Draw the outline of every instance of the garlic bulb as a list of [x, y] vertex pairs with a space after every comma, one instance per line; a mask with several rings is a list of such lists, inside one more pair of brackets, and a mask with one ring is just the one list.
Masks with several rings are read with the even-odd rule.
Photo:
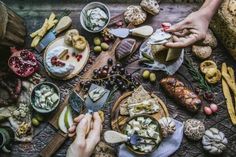
[[200, 121], [196, 119], [188, 119], [184, 124], [184, 134], [190, 139], [195, 141], [200, 140], [203, 136], [205, 131], [205, 127], [203, 123], [203, 122]]
[[212, 154], [221, 154], [226, 148], [227, 143], [228, 143], [227, 139], [224, 134], [224, 133], [215, 128], [211, 128], [205, 131], [205, 132], [202, 140], [203, 148], [207, 151]]
[[175, 132], [176, 128], [175, 123], [173, 119], [169, 117], [164, 117], [162, 118], [158, 121], [161, 127], [162, 131], [162, 133], [163, 137], [167, 137], [169, 135], [173, 134]]

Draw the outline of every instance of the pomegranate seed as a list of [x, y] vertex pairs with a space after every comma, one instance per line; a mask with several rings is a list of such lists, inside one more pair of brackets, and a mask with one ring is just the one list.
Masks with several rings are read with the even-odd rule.
[[106, 42], [110, 41], [110, 39], [106, 37], [104, 37], [104, 41]]
[[78, 63], [80, 60], [80, 58], [77, 58]]
[[117, 22], [116, 21], [116, 26], [122, 26], [123, 24], [123, 22], [121, 21]]
[[70, 56], [68, 54], [66, 57], [66, 60], [68, 60]]

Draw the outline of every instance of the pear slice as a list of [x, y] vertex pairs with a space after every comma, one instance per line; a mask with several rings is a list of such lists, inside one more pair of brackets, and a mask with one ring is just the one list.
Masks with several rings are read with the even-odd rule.
[[65, 120], [63, 119], [65, 119], [65, 115], [67, 110], [67, 106], [66, 106], [61, 113], [58, 120], [58, 125], [61, 131], [65, 133], [69, 133], [68, 132], [67, 128], [65, 124]]
[[69, 129], [73, 124], [73, 120], [71, 107], [69, 106], [68, 106], [65, 114], [64, 121], [66, 128]]

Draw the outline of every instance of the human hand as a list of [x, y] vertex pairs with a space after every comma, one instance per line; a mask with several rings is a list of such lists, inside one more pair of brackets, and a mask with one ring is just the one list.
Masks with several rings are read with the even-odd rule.
[[[98, 112], [94, 113], [90, 124], [89, 125], [90, 120], [87, 119], [85, 115], [81, 115], [78, 117], [74, 119], [74, 120], [76, 124], [72, 126], [69, 130], [69, 134], [70, 136], [74, 136], [76, 133], [76, 137], [75, 139], [67, 151], [67, 157], [90, 157], [97, 144], [100, 140], [101, 129], [102, 127], [102, 122], [98, 113], [96, 113]], [[87, 129], [91, 124], [91, 128], [87, 136], [86, 135]], [[78, 122], [78, 126], [77, 124]]]
[[200, 40], [206, 39], [205, 38], [208, 28], [210, 20], [211, 19], [206, 12], [205, 9], [201, 9], [201, 10], [194, 12], [189, 15], [182, 21], [176, 24], [171, 26], [169, 29], [165, 29], [166, 32], [169, 32], [173, 34], [173, 36], [172, 41], [169, 42], [165, 44], [165, 46], [170, 47], [177, 48], [181, 48], [189, 46]]

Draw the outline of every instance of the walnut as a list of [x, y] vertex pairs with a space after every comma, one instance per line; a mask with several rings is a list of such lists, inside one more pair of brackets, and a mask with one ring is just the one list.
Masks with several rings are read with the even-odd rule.
[[142, 0], [140, 4], [140, 5], [143, 9], [144, 10], [149, 13], [153, 15], [157, 15], [158, 14], [160, 10], [158, 2], [155, 0]]
[[132, 5], [128, 7], [124, 14], [125, 21], [128, 23], [132, 23], [134, 25], [139, 25], [141, 24], [146, 20], [147, 16], [146, 12], [144, 12], [140, 6], [136, 6]]

